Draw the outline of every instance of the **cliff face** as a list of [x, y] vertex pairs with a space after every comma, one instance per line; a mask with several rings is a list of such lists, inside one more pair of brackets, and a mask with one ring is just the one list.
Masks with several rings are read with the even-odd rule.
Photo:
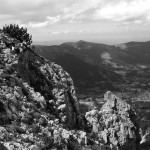
[[101, 110], [95, 109], [89, 112], [87, 112], [85, 116], [81, 116], [79, 110], [79, 104], [76, 95], [72, 79], [68, 73], [62, 69], [62, 67], [52, 62], [47, 61], [42, 57], [36, 54], [33, 48], [23, 44], [0, 31], [0, 149], [19, 150], [43, 150], [55, 148], [55, 149], [82, 150], [99, 149], [103, 150], [107, 149], [132, 150], [138, 150], [140, 141], [138, 129], [138, 125], [136, 121], [136, 115], [129, 105], [119, 99], [109, 92], [105, 94], [104, 98], [106, 102]]
[[[56, 63], [49, 62], [35, 53], [32, 48], [28, 47], [21, 46], [21, 44], [16, 42], [5, 35], [1, 33], [1, 42], [5, 41], [4, 42], [11, 47], [11, 45], [15, 42], [16, 47], [12, 48], [13, 49], [6, 47], [1, 49], [1, 67], [2, 85], [8, 86], [14, 90], [14, 86], [19, 86], [24, 95], [30, 102], [32, 99], [32, 95], [31, 91], [36, 94], [42, 97], [43, 104], [40, 105], [45, 111], [48, 110], [50, 114], [54, 114], [59, 118], [61, 114], [65, 118], [64, 122], [66, 126], [72, 128], [76, 124], [77, 120], [77, 115], [79, 110], [78, 101], [76, 96], [74, 87], [73, 82], [69, 74], [63, 70], [60, 66], [55, 64]], [[13, 84], [13, 86], [10, 85]]]
[[[0, 125], [3, 126], [1, 130], [5, 132], [4, 136], [8, 136], [7, 133], [9, 132], [16, 138], [14, 133], [19, 133], [15, 130], [20, 130], [18, 131], [25, 134], [28, 132], [32, 132], [33, 128], [32, 125], [38, 125], [37, 129], [47, 125], [49, 121], [56, 121], [65, 126], [65, 128], [71, 129], [77, 127], [78, 118], [79, 110], [79, 106], [74, 87], [73, 82], [70, 76], [67, 72], [62, 69], [62, 67], [54, 63], [48, 61], [36, 54], [32, 48], [28, 46], [24, 45], [18, 41], [6, 35], [1, 31], [0, 34], [0, 108], [1, 106], [0, 112], [1, 114]], [[12, 131], [7, 132], [7, 128]], [[16, 127], [18, 129], [12, 129]]]
[[74, 87], [73, 82], [69, 74], [65, 71], [58, 65], [54, 63], [50, 62], [47, 61], [38, 55], [36, 55], [34, 51], [30, 49], [26, 49], [22, 54], [20, 54], [18, 61], [18, 71], [20, 74], [23, 80], [27, 82], [31, 87], [33, 87], [36, 92], [38, 92], [44, 96], [45, 100], [45, 104], [44, 109], [48, 111], [49, 113], [54, 115], [58, 117], [59, 118], [63, 118], [65, 119], [61, 121], [69, 128], [73, 128], [76, 125], [77, 121], [77, 116], [79, 112], [79, 106]]

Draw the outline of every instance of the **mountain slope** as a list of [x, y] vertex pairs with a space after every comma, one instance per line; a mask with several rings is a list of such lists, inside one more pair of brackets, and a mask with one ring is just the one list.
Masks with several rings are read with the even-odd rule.
[[[91, 89], [91, 93], [93, 88], [97, 88], [97, 92], [109, 90], [132, 91], [141, 90], [145, 89], [150, 88], [150, 84], [148, 84], [150, 79], [150, 42], [132, 42], [124, 43], [116, 45], [110, 45], [80, 41], [76, 42], [70, 42], [64, 43], [60, 45], [48, 46], [42, 46], [38, 45], [34, 47], [37, 53], [43, 56], [49, 60], [53, 61], [57, 63], [67, 70], [71, 75], [74, 80], [75, 86], [81, 89], [86, 93], [86, 89]], [[138, 87], [136, 86], [138, 83]]]
[[141, 64], [146, 65], [150, 65], [150, 58], [149, 60], [150, 54], [150, 42], [133, 42], [125, 43], [117, 45], [109, 45], [94, 43], [87, 42], [83, 41], [78, 41], [80, 42], [72, 43], [70, 42], [66, 43], [56, 46], [36, 46], [36, 48], [37, 52], [45, 56], [53, 59], [54, 60], [58, 55], [62, 55], [68, 53], [73, 55], [90, 64], [97, 65], [101, 66], [103, 62], [112, 62], [120, 64], [130, 65]]
[[[97, 82], [103, 81], [110, 82], [114, 82], [122, 80], [121, 76], [110, 69], [106, 69], [108, 68], [104, 66], [104, 58], [100, 55], [104, 55], [105, 58], [105, 50], [109, 51], [109, 47], [106, 45], [102, 44], [90, 43], [84, 41], [80, 41], [76, 43], [65, 43], [61, 45], [57, 46], [35, 46], [36, 52], [48, 59], [53, 61], [59, 64], [65, 68], [71, 75], [76, 83], [81, 83], [81, 81], [94, 83]], [[106, 56], [107, 58], [107, 53]]]

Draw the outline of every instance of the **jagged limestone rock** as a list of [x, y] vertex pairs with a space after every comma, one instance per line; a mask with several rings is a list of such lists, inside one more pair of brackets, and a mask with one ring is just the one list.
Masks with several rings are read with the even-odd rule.
[[92, 111], [86, 113], [86, 118], [92, 126], [93, 128], [93, 132], [95, 132], [99, 137], [99, 138], [103, 140], [105, 144], [111, 146], [109, 147], [118, 150], [139, 150], [140, 148], [140, 140], [139, 129], [137, 121], [137, 117], [135, 112], [131, 107], [131, 106], [122, 100], [115, 96], [112, 92], [109, 91], [105, 93], [104, 97], [105, 103], [100, 110], [101, 111], [96, 110], [92, 110]]

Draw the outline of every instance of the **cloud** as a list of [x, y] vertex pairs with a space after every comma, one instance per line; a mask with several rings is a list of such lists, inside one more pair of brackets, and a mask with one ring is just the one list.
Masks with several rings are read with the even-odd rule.
[[128, 22], [141, 23], [143, 21], [150, 21], [150, 1], [148, 0], [134, 0], [128, 1], [122, 0], [117, 3], [109, 4], [109, 3], [105, 6], [102, 8], [97, 9], [94, 14], [94, 18], [98, 20], [101, 19], [105, 19], [115, 21], [124, 21]]
[[[1, 23], [0, 24], [4, 24], [10, 22], [16, 22], [22, 24], [28, 25], [33, 28], [44, 27], [50, 25], [52, 25], [64, 23], [70, 23], [72, 24], [85, 22], [96, 21], [107, 20], [125, 22], [132, 22], [136, 24], [142, 23], [142, 21], [145, 21], [150, 22], [150, 1], [148, 0], [110, 0], [75, 0], [77, 1], [71, 0], [38, 0], [34, 1], [28, 0], [14, 0], [16, 1], [10, 0], [0, 0], [1, 5], [0, 6], [0, 19]], [[9, 16], [8, 20], [3, 17], [4, 16]]]
[[60, 34], [60, 32], [56, 31], [52, 31], [54, 32], [49, 33], [53, 35]]
[[[54, 21], [53, 20], [55, 19], [55, 22], [59, 14], [63, 11], [62, 9], [64, 4], [60, 2], [59, 4], [59, 0], [38, 0], [34, 1], [28, 0], [14, 0], [16, 1], [10, 0], [4, 0], [6, 1], [0, 0], [1, 5], [0, 6], [0, 19], [1, 17], [2, 16], [11, 15], [11, 18], [8, 20], [16, 21], [14, 20], [19, 20], [21, 24], [26, 24], [26, 25], [30, 23], [30, 24], [34, 24], [33, 27], [36, 24], [40, 24], [36, 26], [41, 26], [39, 25], [42, 23], [43, 23], [48, 20], [47, 15], [49, 18], [49, 23]], [[0, 24], [4, 24], [2, 23], [6, 21], [4, 21], [0, 20], [1, 22]]]
[[90, 33], [92, 31], [80, 30], [66, 30], [62, 31], [54, 31], [50, 32], [50, 35], [57, 35], [62, 34], [60, 35], [65, 34], [67, 34], [65, 35], [70, 34], [79, 34], [86, 33]]
[[60, 21], [61, 21], [60, 15], [58, 15], [54, 17], [47, 16], [47, 19], [50, 24], [54, 24], [59, 22]]
[[[103, 33], [107, 34], [107, 37], [112, 37], [112, 32], [116, 34], [117, 32], [120, 39], [119, 33], [124, 31], [125, 32], [124, 28], [127, 27], [128, 34], [133, 29], [141, 34], [142, 27], [145, 29], [150, 30], [149, 23], [150, 25], [150, 0], [35, 0], [37, 1], [31, 0], [0, 0], [0, 26], [2, 27], [3, 25], [12, 23], [14, 24], [18, 24], [21, 26], [27, 27], [29, 32], [34, 35], [32, 37], [37, 37], [42, 39], [46, 38], [47, 33], [49, 33], [48, 36], [60, 37], [61, 35], [70, 38], [70, 37], [75, 38], [79, 37], [80, 39], [84, 34], [83, 38], [87, 38], [87, 34], [90, 35], [89, 38], [94, 39], [99, 35]], [[142, 34], [146, 37], [145, 33]], [[111, 33], [111, 35], [108, 34]], [[149, 37], [149, 35], [146, 36]]]
[[107, 52], [105, 52], [101, 54], [101, 58], [105, 60], [110, 60], [111, 58], [110, 54]]
[[28, 25], [33, 28], [34, 28], [47, 26], [49, 24], [54, 24], [60, 21], [60, 19], [61, 21], [60, 16], [53, 17], [47, 16], [45, 21], [44, 22], [40, 22], [34, 23], [36, 22], [30, 22], [27, 24], [25, 25], [28, 26]]
[[78, 0], [69, 7], [64, 8], [64, 15], [65, 13], [64, 18], [78, 19], [79, 18], [83, 19], [81, 18], [88, 17], [86, 16], [88, 12], [89, 11], [98, 7], [98, 6], [102, 0], [84, 0], [80, 1], [82, 0]]
[[72, 5], [65, 7], [61, 16], [62, 20], [68, 20], [68, 22], [73, 23], [83, 21], [90, 21], [107, 20], [123, 22], [132, 22], [136, 24], [142, 23], [144, 21], [150, 22], [150, 1], [148, 0], [110, 0], [81, 0], [83, 1], [76, 0], [76, 2], [72, 3]]
[[[37, 23], [29, 22], [29, 26], [34, 27], [32, 28], [42, 27], [46, 26], [48, 23], [48, 21], [43, 22]], [[24, 26], [25, 26], [25, 25], [24, 24]]]

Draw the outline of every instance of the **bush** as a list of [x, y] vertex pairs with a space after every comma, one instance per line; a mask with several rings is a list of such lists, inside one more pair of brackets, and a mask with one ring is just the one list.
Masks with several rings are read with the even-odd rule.
[[27, 45], [30, 45], [32, 42], [32, 36], [31, 35], [27, 33], [27, 28], [19, 27], [20, 26], [13, 24], [15, 25], [11, 24], [10, 25], [6, 25], [3, 27], [3, 31], [4, 33], [9, 35], [10, 37], [15, 38], [21, 42], [26, 42]]

